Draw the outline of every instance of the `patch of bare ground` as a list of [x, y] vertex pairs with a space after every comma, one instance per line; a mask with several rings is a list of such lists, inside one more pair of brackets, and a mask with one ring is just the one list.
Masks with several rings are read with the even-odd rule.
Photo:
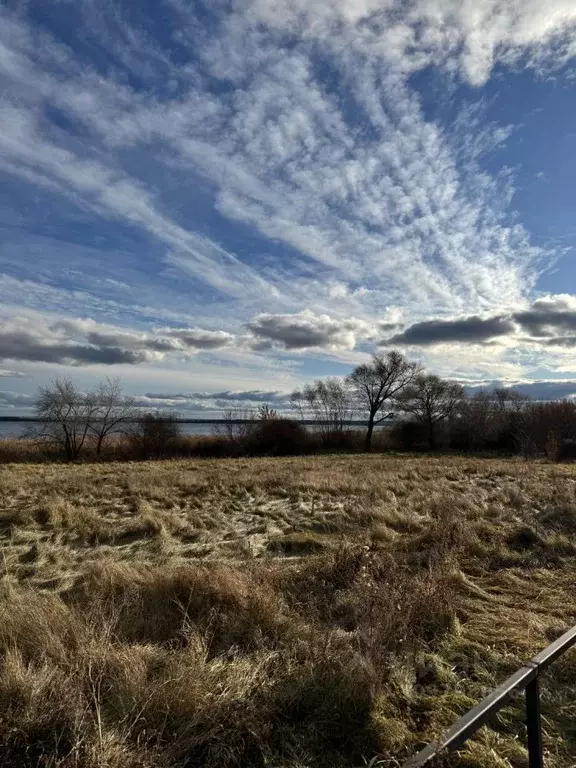
[[[536, 462], [369, 456], [324, 456], [288, 459], [200, 460], [66, 466], [54, 463], [0, 466], [0, 765], [96, 768], [198, 766], [355, 766], [396, 763], [433, 738], [527, 658], [576, 621], [576, 469]], [[558, 662], [542, 684], [547, 767], [563, 768], [573, 764], [576, 751], [576, 652]], [[521, 703], [505, 708], [491, 729], [485, 729], [450, 763], [469, 767], [527, 766]]]

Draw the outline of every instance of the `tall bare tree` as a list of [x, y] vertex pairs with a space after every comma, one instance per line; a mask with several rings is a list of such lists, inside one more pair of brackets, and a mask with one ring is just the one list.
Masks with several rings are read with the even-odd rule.
[[324, 380], [318, 380], [310, 384], [306, 384], [301, 390], [295, 390], [291, 396], [292, 403], [303, 418], [313, 418], [317, 424], [323, 437], [342, 431], [350, 424], [354, 411], [354, 405], [349, 388], [343, 380], [335, 378], [328, 378]]
[[123, 395], [120, 378], [106, 378], [106, 380], [99, 383], [91, 395], [95, 409], [89, 427], [90, 432], [96, 436], [96, 452], [100, 456], [104, 440], [111, 434], [125, 431], [128, 425], [136, 421], [139, 415], [134, 399]]
[[375, 355], [370, 363], [357, 366], [347, 378], [348, 383], [354, 391], [359, 408], [368, 414], [368, 421], [364, 447], [366, 452], [371, 451], [374, 426], [385, 420], [389, 415], [382, 413], [384, 405], [398, 395], [405, 387], [411, 383], [421, 370], [418, 364], [408, 361], [399, 351], [391, 351], [385, 354]]
[[419, 374], [409, 386], [406, 386], [397, 397], [400, 406], [403, 411], [412, 415], [417, 422], [427, 427], [429, 446], [434, 451], [437, 446], [437, 427], [438, 423], [457, 413], [465, 397], [464, 389], [459, 383], [443, 380], [439, 376]]
[[36, 436], [52, 444], [62, 450], [67, 460], [72, 461], [79, 457], [85, 445], [96, 411], [96, 407], [93, 394], [78, 391], [70, 378], [66, 377], [62, 379], [55, 379], [50, 386], [39, 388], [35, 403], [35, 416], [40, 421], [35, 430]]

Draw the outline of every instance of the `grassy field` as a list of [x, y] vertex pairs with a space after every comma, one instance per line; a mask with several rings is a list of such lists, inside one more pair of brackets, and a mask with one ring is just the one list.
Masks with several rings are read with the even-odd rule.
[[[118, 768], [192, 766], [302, 768], [309, 766], [394, 766], [444, 729], [522, 662], [576, 622], [576, 467], [533, 462], [373, 455], [285, 459], [199, 460], [74, 465], [40, 464], [0, 465], [0, 765]], [[573, 767], [576, 753], [576, 654], [560, 659], [542, 684], [547, 768]], [[503, 710], [493, 729], [484, 729], [452, 763], [465, 766], [526, 766], [527, 760], [520, 702]]]

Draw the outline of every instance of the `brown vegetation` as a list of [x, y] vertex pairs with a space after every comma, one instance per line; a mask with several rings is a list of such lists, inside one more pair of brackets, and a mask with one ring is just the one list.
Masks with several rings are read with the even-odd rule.
[[[132, 463], [3, 465], [0, 469], [0, 762], [4, 766], [118, 767], [235, 766], [359, 766], [401, 760], [444, 729], [500, 680], [576, 620], [576, 472], [572, 467], [533, 462], [359, 455], [274, 459], [182, 460]], [[572, 765], [576, 735], [576, 662], [567, 655], [543, 683], [547, 766], [562, 768]], [[455, 762], [469, 767], [526, 766], [521, 704], [505, 709], [491, 730], [484, 729]]]

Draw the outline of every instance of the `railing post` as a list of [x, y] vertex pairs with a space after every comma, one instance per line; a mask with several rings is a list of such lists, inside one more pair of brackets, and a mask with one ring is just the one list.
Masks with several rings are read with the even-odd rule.
[[534, 679], [527, 684], [526, 689], [526, 703], [527, 725], [529, 764], [530, 768], [543, 768], [543, 755], [540, 706], [540, 700], [539, 679], [537, 674]]
[[543, 752], [540, 707], [539, 674], [570, 648], [576, 645], [576, 626], [574, 626], [515, 672], [449, 728], [440, 738], [424, 747], [419, 753], [405, 762], [402, 768], [424, 768], [441, 753], [460, 748], [512, 698], [525, 688], [529, 763], [530, 768], [543, 768]]

